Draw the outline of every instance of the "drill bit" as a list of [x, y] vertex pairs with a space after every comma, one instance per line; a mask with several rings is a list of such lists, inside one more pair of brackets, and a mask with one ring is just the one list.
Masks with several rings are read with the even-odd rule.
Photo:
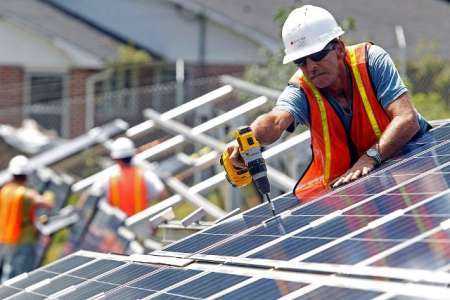
[[271, 200], [268, 193], [263, 195], [265, 196], [267, 200], [270, 205], [273, 215], [274, 216], [276, 216], [275, 208], [274, 204]]

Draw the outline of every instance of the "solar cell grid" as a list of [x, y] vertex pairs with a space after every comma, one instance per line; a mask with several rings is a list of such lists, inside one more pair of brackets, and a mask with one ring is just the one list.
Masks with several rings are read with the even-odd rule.
[[306, 230], [302, 232], [295, 235], [295, 236], [300, 237], [325, 238], [337, 238], [343, 236], [352, 232], [365, 226], [372, 221], [376, 220], [376, 217], [370, 216], [339, 216], [319, 226], [312, 228]]
[[92, 281], [88, 281], [88, 282], [78, 285], [75, 290], [68, 293], [63, 294], [60, 298], [64, 298], [74, 300], [84, 300], [97, 295], [104, 293], [117, 287], [117, 285], [115, 285], [99, 282]]
[[365, 232], [355, 237], [356, 238], [371, 239], [398, 240], [402, 240], [409, 239], [421, 234], [434, 228], [439, 226], [441, 222], [446, 220], [448, 218], [442, 217], [414, 216], [401, 216], [392, 221]]
[[436, 193], [411, 194], [407, 193], [401, 193], [399, 194], [386, 194], [376, 198], [368, 202], [358, 206], [345, 212], [344, 215], [370, 215], [374, 216], [381, 215], [385, 215], [394, 212], [395, 210], [402, 209], [406, 208], [414, 204], [424, 200], [436, 194]]
[[324, 263], [347, 264], [355, 264], [375, 255], [400, 243], [401, 242], [389, 241], [377, 241], [369, 240], [349, 239], [327, 249], [304, 260], [305, 262]]
[[125, 264], [124, 262], [113, 260], [99, 260], [73, 271], [69, 272], [68, 275], [69, 275], [86, 279], [90, 279], [95, 277], [108, 271], [110, 271], [120, 266]]
[[194, 253], [206, 248], [219, 242], [223, 240], [229, 236], [222, 235], [204, 234], [200, 233], [190, 237], [184, 240], [171, 245], [164, 249], [166, 251], [185, 253]]
[[43, 270], [50, 271], [48, 272], [63, 273], [73, 269], [74, 268], [82, 265], [94, 260], [94, 258], [77, 255], [74, 255], [62, 260], [57, 261], [57, 262], [43, 268]]
[[447, 242], [443, 243], [437, 242], [420, 241], [377, 261], [372, 264], [374, 266], [385, 266], [403, 268], [409, 268], [431, 270], [435, 270], [447, 266], [450, 262], [450, 244]]
[[75, 277], [62, 275], [56, 278], [55, 278], [43, 286], [40, 287], [34, 290], [35, 293], [43, 295], [48, 296], [55, 294], [71, 286], [75, 286], [83, 282], [83, 279]]
[[235, 218], [232, 220], [226, 221], [203, 232], [203, 233], [208, 234], [225, 234], [229, 235], [238, 233], [253, 227], [260, 225], [262, 221], [268, 219], [268, 216], [253, 216], [243, 215], [239, 218]]
[[227, 300], [238, 299], [259, 299], [263, 300], [267, 299], [276, 299], [286, 295], [293, 291], [294, 291], [305, 286], [307, 284], [296, 282], [267, 279], [261, 279], [246, 286], [233, 291], [221, 297], [221, 299]]
[[23, 290], [16, 288], [15, 288], [8, 286], [3, 285], [1, 286], [0, 287], [0, 299], [4, 299], [8, 297], [21, 292]]
[[179, 287], [172, 289], [168, 290], [167, 293], [183, 296], [193, 297], [198, 298], [205, 298], [221, 291], [232, 286], [249, 278], [244, 276], [234, 275], [219, 273], [209, 273]]
[[450, 216], [450, 196], [449, 194], [445, 194], [435, 199], [416, 208], [406, 213], [409, 215], [431, 215], [446, 216]]
[[327, 196], [322, 199], [317, 200], [307, 204], [295, 209], [290, 213], [293, 215], [300, 215], [304, 216], [311, 215], [327, 215], [339, 209], [343, 209], [361, 201], [368, 197], [365, 195], [352, 196], [338, 195], [333, 195], [331, 196]]
[[[274, 205], [275, 207], [275, 211], [279, 213], [291, 208], [292, 208], [300, 204], [300, 203], [297, 198], [293, 197], [290, 193], [288, 195], [280, 196], [280, 197], [273, 200]], [[272, 216], [272, 212], [270, 206], [266, 203], [264, 203], [254, 208], [244, 212], [244, 216], [250, 216], [248, 215], [257, 216]]]
[[55, 277], [57, 274], [40, 270], [36, 270], [36, 271], [30, 273], [23, 279], [15, 282], [10, 285], [12, 286], [20, 289], [24, 289], [42, 281], [49, 278]]
[[233, 256], [237, 256], [242, 254], [257, 247], [265, 244], [278, 238], [274, 236], [256, 236], [242, 235], [244, 236], [239, 236], [234, 239], [230, 241], [205, 251], [201, 251], [202, 254], [218, 255]]
[[114, 284], [124, 284], [134, 279], [136, 279], [146, 274], [149, 274], [157, 270], [157, 268], [145, 265], [137, 264], [130, 264], [116, 271], [114, 271], [104, 276], [97, 278], [96, 281], [100, 281], [109, 283]]
[[251, 258], [271, 259], [278, 260], [290, 260], [300, 255], [308, 252], [320, 246], [332, 241], [334, 239], [325, 238], [321, 239], [311, 238], [287, 238], [278, 243], [249, 256]]
[[155, 292], [146, 290], [134, 288], [127, 287], [123, 287], [116, 290], [108, 292], [105, 296], [105, 299], [114, 300], [121, 300], [128, 299], [126, 300], [137, 299], [142, 299], [153, 294]]
[[306, 294], [301, 296], [301, 300], [330, 299], [363, 300], [368, 300], [374, 298], [382, 294], [378, 292], [373, 292], [369, 291], [345, 288], [331, 287], [325, 286], [314, 290]]
[[129, 286], [153, 291], [160, 291], [184, 280], [200, 273], [200, 271], [180, 269], [171, 268], [167, 268], [155, 273], [148, 276], [130, 284]]
[[22, 292], [14, 295], [10, 298], [8, 299], [15, 300], [36, 300], [45, 299], [45, 297], [43, 296], [28, 292]]

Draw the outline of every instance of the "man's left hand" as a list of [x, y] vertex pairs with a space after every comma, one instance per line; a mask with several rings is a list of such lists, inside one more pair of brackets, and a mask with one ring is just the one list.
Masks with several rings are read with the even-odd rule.
[[355, 180], [363, 176], [365, 176], [371, 171], [375, 168], [375, 163], [374, 159], [371, 158], [365, 154], [359, 158], [359, 159], [346, 173], [337, 179], [336, 179], [334, 183], [332, 183], [332, 188], [336, 188], [337, 187]]

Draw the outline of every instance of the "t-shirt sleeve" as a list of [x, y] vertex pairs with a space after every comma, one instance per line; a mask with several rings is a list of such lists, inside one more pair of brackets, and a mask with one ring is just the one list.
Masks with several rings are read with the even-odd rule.
[[159, 198], [159, 196], [164, 189], [164, 185], [158, 176], [153, 172], [149, 170], [145, 170], [145, 179], [149, 193], [149, 200], [151, 201], [152, 199]]
[[407, 89], [403, 82], [397, 69], [389, 54], [382, 48], [373, 44], [369, 49], [368, 56], [369, 70], [375, 91], [376, 91], [377, 97], [384, 109], [385, 108], [396, 99], [407, 91]]
[[294, 126], [301, 125], [309, 126], [309, 111], [306, 96], [303, 91], [299, 88], [293, 85], [289, 84], [282, 92], [277, 100], [275, 105], [274, 110], [281, 110], [290, 112], [294, 118], [295, 122]]

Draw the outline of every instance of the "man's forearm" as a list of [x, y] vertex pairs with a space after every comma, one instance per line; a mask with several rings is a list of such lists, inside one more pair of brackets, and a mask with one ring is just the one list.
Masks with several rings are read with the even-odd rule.
[[291, 124], [293, 120], [289, 113], [285, 112], [276, 113], [270, 112], [259, 117], [251, 124], [251, 128], [254, 133], [257, 140], [261, 143], [265, 145], [271, 144], [280, 138], [285, 129]]
[[378, 144], [379, 146], [379, 151], [381, 155], [383, 160], [385, 160], [391, 157], [403, 148], [420, 129], [417, 118], [417, 114], [409, 114], [407, 115], [397, 116], [393, 118], [388, 126], [381, 136]]

